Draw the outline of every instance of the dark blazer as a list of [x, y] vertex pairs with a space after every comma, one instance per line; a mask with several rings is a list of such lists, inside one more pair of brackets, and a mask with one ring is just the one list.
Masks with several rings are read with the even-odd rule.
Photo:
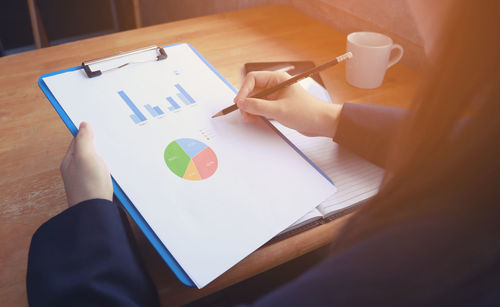
[[49, 220], [38, 229], [33, 236], [29, 253], [27, 279], [27, 290], [30, 306], [159, 306], [159, 299], [155, 286], [140, 261], [131, 239], [129, 225], [122, 221], [119, 209], [110, 200], [94, 199], [75, 205]]
[[[385, 304], [389, 302], [393, 305], [438, 304], [463, 304], [470, 294], [484, 294], [476, 304], [498, 302], [499, 296], [500, 267], [497, 258], [486, 264], [495, 279], [479, 274], [472, 285], [467, 279], [449, 280], [447, 276], [447, 261], [452, 261], [459, 249], [456, 238], [467, 233], [455, 227], [460, 220], [453, 215], [447, 219], [441, 216], [390, 227], [339, 253], [332, 255], [309, 271], [255, 302], [256, 306], [308, 306]], [[29, 254], [27, 280], [28, 298], [31, 306], [76, 306], [80, 305], [105, 306], [159, 306], [159, 301], [156, 289], [140, 261], [131, 239], [128, 224], [122, 222], [119, 209], [109, 201], [94, 199], [79, 204], [54, 217], [40, 227], [33, 236]], [[391, 138], [405, 114], [404, 110], [388, 107], [345, 104], [342, 113], [335, 139], [338, 143], [381, 165]]]

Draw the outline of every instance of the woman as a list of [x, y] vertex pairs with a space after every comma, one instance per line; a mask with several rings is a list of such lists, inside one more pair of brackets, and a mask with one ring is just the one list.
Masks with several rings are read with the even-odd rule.
[[[253, 92], [283, 80], [287, 75], [272, 73], [256, 73], [248, 76], [235, 100], [247, 121], [257, 114], [271, 117], [306, 134], [330, 136], [359, 153], [370, 153], [372, 158], [387, 166], [387, 175], [379, 194], [352, 217], [333, 247], [331, 255], [304, 274], [256, 301], [257, 306], [359, 304], [500, 305], [500, 213], [498, 181], [500, 173], [500, 88], [498, 73], [500, 69], [500, 28], [498, 24], [500, 5], [496, 0], [472, 1], [448, 1], [416, 0], [410, 3], [429, 56], [429, 67], [422, 86], [405, 121], [399, 126], [401, 113], [390, 108], [368, 107], [346, 104], [343, 108], [323, 103], [313, 98], [297, 85], [285, 89], [270, 101], [246, 98]], [[108, 170], [93, 149], [92, 136], [89, 126], [83, 123], [61, 166], [69, 204], [75, 206], [50, 220], [35, 233], [30, 250], [27, 284], [30, 303], [34, 305], [159, 305], [157, 293], [128, 239], [126, 225], [121, 223], [118, 210], [111, 202], [112, 189]], [[391, 149], [387, 155], [384, 148], [392, 138]], [[400, 127], [397, 134], [390, 133], [396, 127]]]

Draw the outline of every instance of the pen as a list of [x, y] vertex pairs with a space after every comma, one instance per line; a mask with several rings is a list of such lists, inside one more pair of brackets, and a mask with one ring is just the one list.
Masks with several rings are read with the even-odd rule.
[[[344, 54], [337, 57], [332, 60], [322, 64], [304, 72], [299, 74], [272, 87], [264, 90], [250, 97], [253, 98], [257, 98], [261, 99], [275, 92], [293, 84], [303, 79], [308, 77], [313, 74], [335, 65], [347, 59], [352, 58], [352, 52], [348, 52]], [[213, 115], [212, 118], [213, 118], [228, 114], [238, 109], [238, 105], [234, 104], [226, 108]]]

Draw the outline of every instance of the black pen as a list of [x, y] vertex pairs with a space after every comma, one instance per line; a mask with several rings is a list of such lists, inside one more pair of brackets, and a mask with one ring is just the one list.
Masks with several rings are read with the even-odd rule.
[[[262, 99], [273, 93], [293, 84], [303, 79], [308, 77], [313, 74], [335, 65], [347, 59], [352, 58], [352, 52], [348, 52], [337, 57], [332, 60], [315, 67], [309, 70], [299, 74], [293, 77], [270, 88], [264, 90], [250, 97], [253, 98], [257, 98]], [[234, 104], [220, 111], [212, 116], [212, 118], [228, 114], [238, 109], [238, 105]]]

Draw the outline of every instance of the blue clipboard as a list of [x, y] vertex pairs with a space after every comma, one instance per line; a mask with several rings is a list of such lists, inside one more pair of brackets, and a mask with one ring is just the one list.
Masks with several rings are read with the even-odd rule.
[[[185, 285], [191, 287], [196, 287], [195, 284], [178, 263], [154, 232], [137, 209], [129, 199], [112, 176], [114, 194], [137, 225], [158, 253], [180, 281]], [[74, 137], [78, 132], [78, 130], [45, 83], [43, 79], [44, 78], [72, 71], [83, 69], [83, 66], [78, 66], [42, 75], [37, 82], [39, 86]], [[332, 180], [280, 132], [269, 121], [264, 119], [274, 131], [280, 135], [288, 144], [319, 172], [331, 183], [333, 184]], [[227, 81], [193, 46], [187, 44], [191, 49], [235, 94], [238, 90]], [[173, 45], [163, 46], [162, 48], [172, 47], [184, 43], [178, 43]]]

